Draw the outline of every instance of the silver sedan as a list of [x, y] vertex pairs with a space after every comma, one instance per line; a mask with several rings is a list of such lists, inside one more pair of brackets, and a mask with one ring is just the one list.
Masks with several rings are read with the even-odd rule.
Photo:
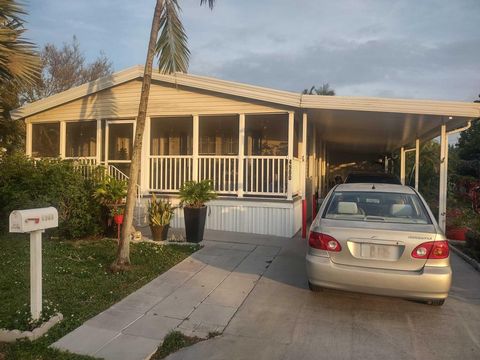
[[311, 225], [309, 236], [309, 245], [306, 261], [307, 274], [310, 288], [314, 290], [321, 287], [422, 300], [434, 305], [442, 305], [447, 297], [451, 285], [452, 271], [450, 265], [448, 242], [423, 198], [412, 188], [400, 185], [382, 184], [360, 184], [341, 184], [332, 189], [323, 202], [318, 214]]

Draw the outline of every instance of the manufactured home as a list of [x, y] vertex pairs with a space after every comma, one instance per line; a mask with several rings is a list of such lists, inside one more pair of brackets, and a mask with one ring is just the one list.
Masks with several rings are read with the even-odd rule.
[[[153, 77], [144, 136], [139, 189], [139, 208], [153, 192], [170, 196], [175, 201], [175, 196], [184, 181], [211, 179], [220, 197], [209, 204], [208, 229], [287, 236], [292, 236], [302, 229], [305, 235], [307, 220], [316, 212], [316, 199], [325, 195], [336, 171], [366, 161], [380, 164], [385, 171], [391, 171], [392, 154], [398, 154], [401, 171], [401, 181], [405, 182], [405, 154], [409, 151], [416, 151], [415, 182], [417, 188], [421, 171], [419, 167], [420, 143], [440, 136], [441, 146], [440, 203], [439, 218], [441, 226], [445, 227], [448, 149], [448, 135], [468, 127], [471, 120], [480, 117], [480, 104], [462, 102], [306, 95], [181, 73], [166, 75], [155, 73]], [[76, 161], [83, 166], [105, 165], [115, 177], [128, 178], [143, 71], [143, 67], [134, 67], [24, 106], [12, 112], [13, 119], [24, 119], [26, 126], [26, 153], [34, 158], [59, 157]], [[182, 212], [177, 211], [173, 226], [183, 227]]]

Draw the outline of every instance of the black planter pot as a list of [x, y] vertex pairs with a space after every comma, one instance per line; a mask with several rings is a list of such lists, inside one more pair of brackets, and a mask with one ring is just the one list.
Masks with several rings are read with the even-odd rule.
[[188, 242], [197, 243], [201, 242], [203, 239], [206, 217], [207, 211], [207, 207], [205, 206], [201, 208], [193, 208], [185, 207], [184, 210], [185, 228], [186, 234], [186, 238]]

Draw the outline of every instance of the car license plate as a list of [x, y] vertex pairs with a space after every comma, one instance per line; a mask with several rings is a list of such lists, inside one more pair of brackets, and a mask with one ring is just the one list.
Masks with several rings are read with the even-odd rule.
[[362, 243], [361, 245], [360, 258], [371, 259], [393, 261], [398, 259], [398, 252], [397, 246], [383, 245], [367, 243]]

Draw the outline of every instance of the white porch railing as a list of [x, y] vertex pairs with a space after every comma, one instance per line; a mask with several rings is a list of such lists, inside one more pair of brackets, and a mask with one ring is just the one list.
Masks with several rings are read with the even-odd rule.
[[288, 157], [284, 156], [246, 156], [244, 160], [244, 194], [255, 195], [282, 196], [287, 195], [288, 179]]
[[200, 156], [198, 160], [199, 161], [198, 172], [198, 180], [204, 180], [209, 179], [213, 181], [214, 190], [219, 193], [228, 194], [235, 194], [238, 189], [238, 156]]
[[193, 158], [190, 156], [150, 156], [150, 190], [154, 191], [177, 192], [185, 181], [189, 181], [193, 179]]
[[81, 172], [81, 173], [85, 178], [89, 179], [93, 177], [97, 163], [97, 161], [96, 157], [66, 157], [65, 160], [72, 161], [74, 164], [75, 169], [76, 169]]

